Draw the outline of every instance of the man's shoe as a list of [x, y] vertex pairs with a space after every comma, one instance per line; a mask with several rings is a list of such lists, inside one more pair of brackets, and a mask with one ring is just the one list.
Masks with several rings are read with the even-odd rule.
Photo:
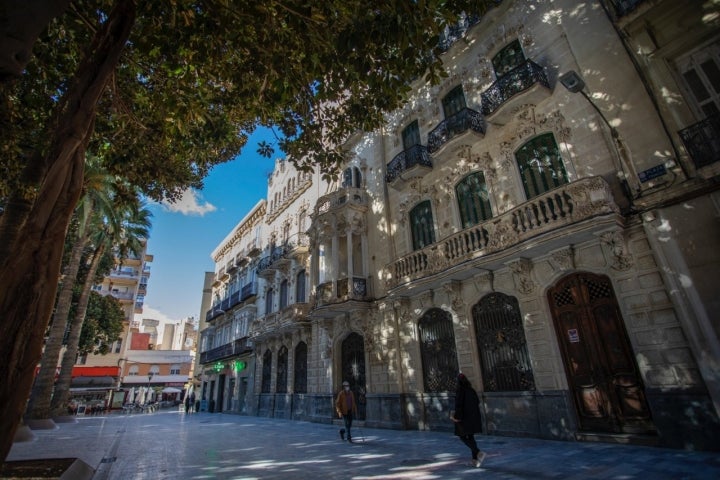
[[349, 435], [348, 437], [348, 441], [349, 443], [353, 443], [352, 439]]
[[346, 440], [345, 439], [345, 429], [340, 429], [339, 433], [342, 441]]
[[484, 452], [479, 452], [476, 460], [477, 464], [476, 467], [480, 467], [486, 457], [486, 453]]

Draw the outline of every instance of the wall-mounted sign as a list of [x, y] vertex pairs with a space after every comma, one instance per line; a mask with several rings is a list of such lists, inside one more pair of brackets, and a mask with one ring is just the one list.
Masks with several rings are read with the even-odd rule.
[[641, 182], [646, 182], [657, 177], [659, 177], [666, 174], [666, 168], [664, 164], [660, 164], [653, 167], [644, 171], [639, 173], [638, 176]]
[[577, 329], [568, 329], [568, 338], [570, 343], [578, 343], [580, 342], [579, 338], [579, 334]]

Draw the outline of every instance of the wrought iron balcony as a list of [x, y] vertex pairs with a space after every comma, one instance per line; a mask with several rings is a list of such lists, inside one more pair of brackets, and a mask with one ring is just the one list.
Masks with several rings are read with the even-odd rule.
[[484, 117], [478, 112], [468, 108], [464, 108], [457, 113], [447, 118], [428, 134], [428, 144], [427, 149], [430, 154], [437, 152], [439, 149], [453, 138], [468, 131], [472, 131], [483, 136], [486, 130], [486, 125]]
[[200, 356], [200, 364], [206, 364], [242, 354], [251, 352], [252, 348], [248, 341], [248, 337], [243, 337], [226, 344], [201, 353]]
[[285, 258], [286, 247], [284, 245], [280, 246], [276, 246], [269, 255], [266, 256], [261, 259], [258, 264], [257, 270], [259, 274], [265, 274], [272, 273], [278, 266], [281, 260]]
[[697, 169], [707, 166], [720, 160], [720, 114], [715, 114], [702, 121], [680, 131], [679, 134], [694, 164]]
[[243, 286], [240, 293], [240, 300], [245, 301], [252, 297], [256, 296], [258, 292], [258, 282], [252, 282]]
[[392, 183], [399, 178], [402, 173], [417, 167], [424, 171], [428, 171], [432, 169], [432, 162], [429, 155], [427, 147], [418, 144], [407, 149], [395, 156], [392, 161], [387, 164], [386, 183]]
[[[513, 97], [519, 93], [529, 89], [534, 86], [541, 85], [549, 90], [544, 94], [549, 95], [550, 86], [545, 72], [543, 68], [532, 61], [528, 59], [522, 64], [514, 68], [498, 79], [486, 90], [481, 94], [482, 102], [482, 113], [486, 116], [490, 116], [496, 112]], [[524, 103], [527, 100], [523, 98]]]
[[[391, 288], [437, 274], [467, 261], [486, 256], [517, 246], [532, 238], [600, 216], [620, 212], [614, 201], [609, 186], [602, 177], [589, 177], [554, 189], [527, 202], [499, 216], [482, 223], [463, 230], [429, 246], [406, 255], [387, 267], [392, 276], [390, 283]], [[594, 228], [592, 222], [588, 228]]]
[[235, 306], [240, 303], [241, 299], [240, 298], [240, 291], [236, 291], [231, 294], [229, 298], [229, 308], [233, 308]]
[[206, 313], [206, 322], [210, 322], [216, 318], [224, 314], [225, 310], [221, 307], [221, 303], [214, 305], [213, 308]]
[[610, 0], [611, 4], [613, 4], [616, 13], [619, 18], [627, 14], [636, 9], [638, 5], [645, 2], [647, 0]]

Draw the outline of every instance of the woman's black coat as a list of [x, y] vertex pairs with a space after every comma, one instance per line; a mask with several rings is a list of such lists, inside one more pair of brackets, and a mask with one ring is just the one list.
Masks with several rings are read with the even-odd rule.
[[455, 422], [455, 435], [461, 436], [478, 433], [482, 433], [482, 422], [479, 405], [479, 399], [473, 388], [467, 386], [459, 385], [456, 392], [455, 401], [455, 410], [454, 417], [460, 422]]

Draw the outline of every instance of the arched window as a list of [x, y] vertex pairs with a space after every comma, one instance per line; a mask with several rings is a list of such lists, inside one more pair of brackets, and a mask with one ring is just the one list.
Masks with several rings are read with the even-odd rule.
[[295, 349], [294, 362], [294, 393], [307, 393], [307, 344], [303, 342], [299, 342]]
[[478, 350], [480, 356], [484, 391], [515, 391], [534, 390], [534, 384], [532, 368], [528, 353], [523, 325], [518, 300], [514, 297], [498, 293], [490, 293], [481, 299], [472, 309], [472, 314]]
[[181, 366], [178, 364], [174, 364], [170, 366], [170, 375], [179, 375], [180, 373]]
[[305, 209], [301, 210], [298, 216], [298, 233], [299, 233], [301, 237], [306, 234], [306, 229], [307, 229], [306, 225], [307, 219], [307, 211], [308, 210]]
[[420, 339], [420, 344], [424, 386], [425, 392], [453, 392], [456, 387], [456, 379], [459, 369], [457, 359], [453, 325], [450, 313], [438, 308], [434, 308], [427, 311], [418, 324]]
[[412, 209], [409, 215], [412, 237], [413, 250], [421, 249], [428, 245], [433, 244], [435, 241], [433, 219], [431, 205], [430, 201], [428, 200], [420, 203]]
[[160, 371], [160, 369], [159, 365], [151, 365], [149, 372], [153, 374], [154, 375], [159, 375]]
[[411, 123], [402, 131], [403, 149], [407, 150], [416, 145], [420, 145], [421, 141], [419, 129], [419, 125], [417, 119]]
[[273, 295], [274, 293], [272, 288], [268, 288], [266, 292], [265, 301], [265, 310], [266, 314], [268, 314], [272, 313], [273, 309]]
[[343, 188], [350, 187], [360, 188], [362, 183], [361, 173], [358, 167], [349, 167], [343, 171], [343, 179], [341, 185]]
[[129, 368], [128, 375], [131, 376], [137, 376], [138, 374], [139, 367], [136, 365], [131, 365]]
[[527, 199], [533, 198], [568, 182], [566, 171], [552, 132], [535, 137], [523, 145], [515, 154], [520, 174]]
[[306, 270], [301, 270], [296, 277], [296, 288], [295, 303], [304, 303], [307, 301], [306, 294]]
[[492, 62], [497, 79], [501, 77], [518, 66], [525, 62], [525, 58], [519, 40], [516, 39], [501, 50], [493, 57]]
[[281, 310], [287, 307], [288, 303], [288, 280], [283, 280], [280, 285], [280, 289], [279, 296], [280, 294], [279, 303], [279, 309]]
[[459, 85], [455, 87], [443, 98], [442, 103], [445, 119], [448, 119], [466, 108], [466, 103], [462, 87], [463, 86]]
[[277, 375], [276, 382], [276, 393], [287, 393], [288, 365], [288, 350], [286, 346], [282, 346], [278, 353]]
[[263, 354], [262, 377], [261, 393], [271, 393], [271, 383], [272, 361], [272, 354], [269, 349]]
[[475, 172], [467, 176], [460, 182], [456, 186], [456, 194], [463, 228], [468, 228], [492, 217], [492, 213], [486, 184], [483, 172]]

